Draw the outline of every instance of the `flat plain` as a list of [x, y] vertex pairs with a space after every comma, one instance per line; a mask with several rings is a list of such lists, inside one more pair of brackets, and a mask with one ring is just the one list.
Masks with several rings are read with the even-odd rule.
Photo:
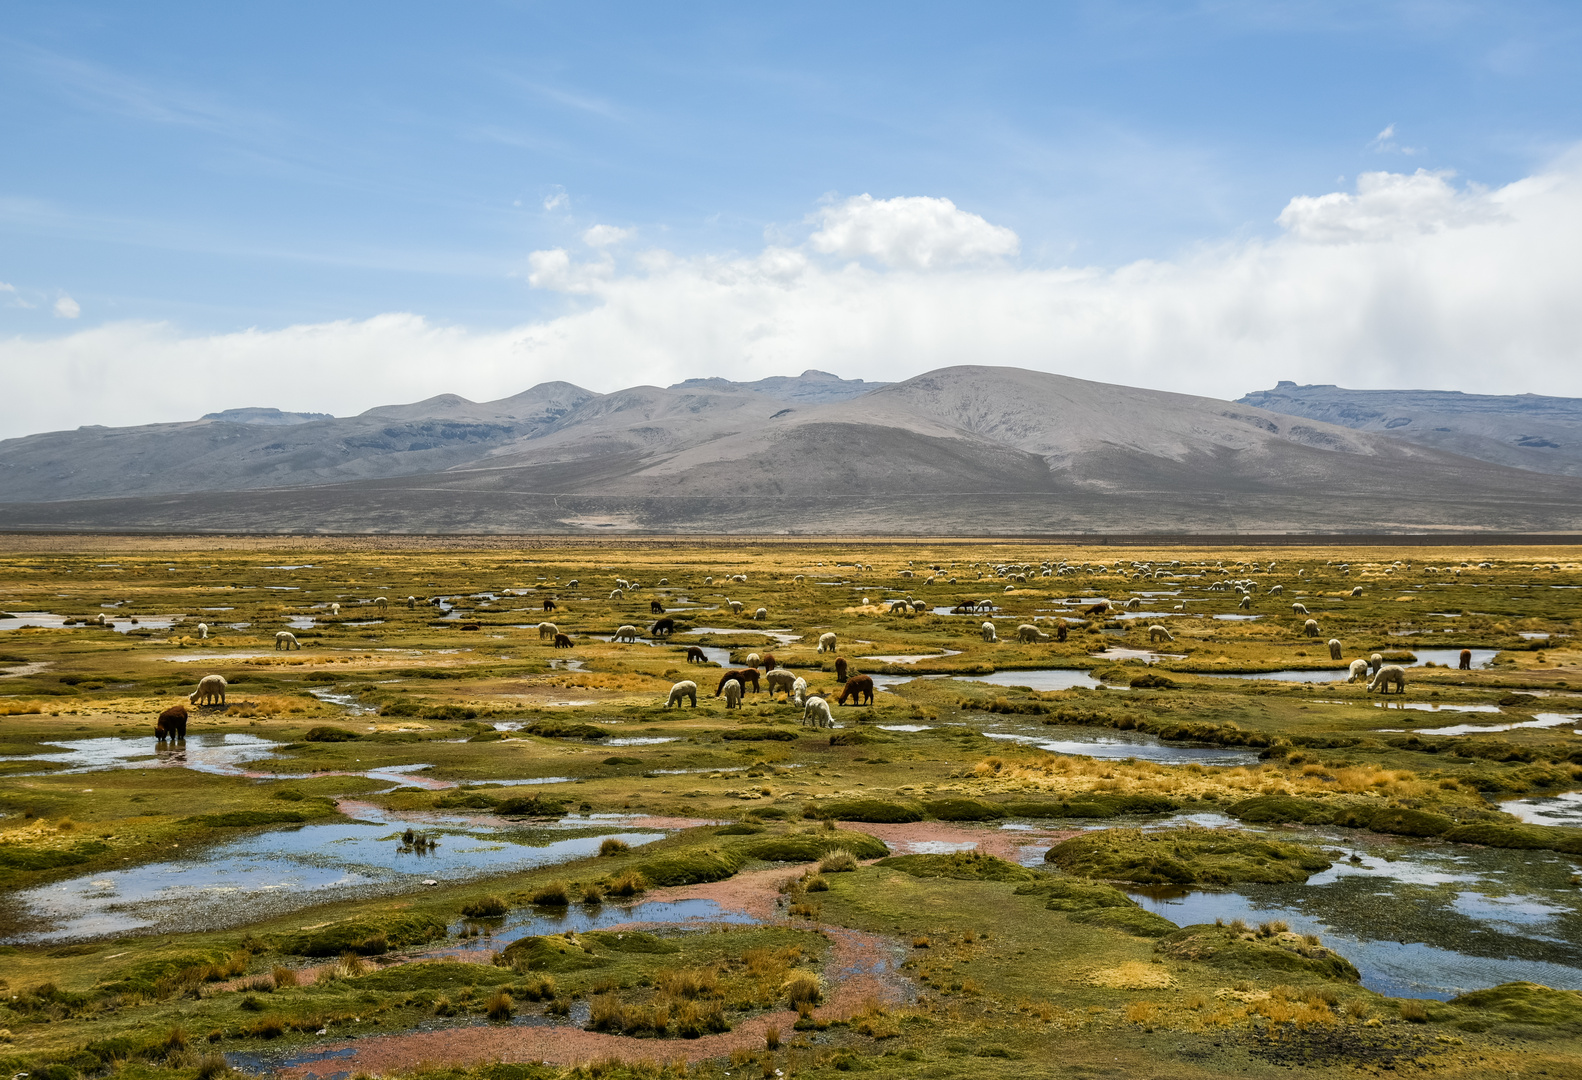
[[[422, 1075], [510, 1080], [571, 1076], [1205, 1076], [1432, 1070], [1444, 1076], [1582, 1076], [1582, 653], [1582, 566], [1573, 547], [1074, 546], [970, 540], [83, 537], [0, 537], [0, 1059], [31, 1078]], [[828, 701], [834, 727], [816, 726], [767, 679], [771, 659]], [[872, 705], [839, 701], [837, 663], [875, 683]], [[185, 739], [155, 742], [155, 718], [178, 704], [189, 711]], [[759, 676], [735, 710], [716, 691], [727, 668]], [[1402, 669], [1404, 689], [1350, 677], [1355, 662]], [[224, 704], [188, 700], [206, 675], [226, 678]], [[675, 683], [696, 682], [697, 702], [666, 707]]]

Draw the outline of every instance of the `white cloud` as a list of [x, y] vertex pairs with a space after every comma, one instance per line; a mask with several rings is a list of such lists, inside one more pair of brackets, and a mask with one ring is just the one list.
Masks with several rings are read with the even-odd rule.
[[0, 292], [15, 294], [17, 290], [15, 286], [11, 284], [3, 282], [0, 282]]
[[1016, 254], [1019, 248], [1018, 236], [1010, 229], [991, 224], [980, 216], [961, 210], [948, 198], [902, 197], [880, 200], [864, 194], [822, 209], [815, 216], [822, 226], [809, 239], [815, 251], [851, 258], [869, 258], [889, 267], [923, 270], [984, 261]]
[[543, 200], [543, 206], [546, 211], [554, 211], [563, 209], [569, 206], [569, 196], [563, 191], [556, 191], [546, 196]]
[[569, 293], [566, 313], [495, 334], [442, 326], [408, 315], [195, 337], [166, 324], [113, 323], [52, 338], [0, 338], [0, 378], [18, 405], [0, 417], [0, 435], [89, 423], [123, 424], [196, 417], [206, 411], [248, 404], [348, 413], [451, 391], [477, 400], [506, 396], [543, 380], [566, 379], [599, 391], [705, 376], [752, 379], [814, 367], [868, 379], [901, 379], [950, 363], [1014, 365], [1105, 381], [1232, 398], [1282, 379], [1363, 387], [1415, 387], [1582, 396], [1582, 306], [1582, 158], [1581, 154], [1538, 176], [1487, 192], [1455, 187], [1444, 174], [1375, 174], [1354, 192], [1292, 200], [1273, 239], [1212, 244], [1180, 259], [1147, 261], [1118, 268], [1026, 268], [1004, 261], [933, 263], [933, 273], [915, 273], [918, 261], [828, 262], [815, 244], [770, 247], [741, 257], [684, 257], [653, 249], [579, 264], [565, 249], [536, 252], [528, 259], [531, 285]]
[[81, 312], [80, 304], [71, 297], [63, 295], [56, 300], [53, 306], [54, 314], [58, 317], [69, 319], [75, 319], [79, 317]]
[[592, 247], [605, 247], [621, 243], [635, 236], [635, 230], [604, 224], [597, 224], [586, 230], [583, 236], [584, 243]]

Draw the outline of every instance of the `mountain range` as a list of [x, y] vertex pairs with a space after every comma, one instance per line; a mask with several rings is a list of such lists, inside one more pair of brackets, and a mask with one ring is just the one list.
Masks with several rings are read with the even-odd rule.
[[509, 398], [479, 404], [450, 394], [337, 419], [259, 409], [231, 410], [184, 423], [53, 432], [0, 442], [0, 528], [90, 530], [495, 533], [592, 531], [839, 534], [1298, 533], [1438, 531], [1582, 532], [1582, 480], [1546, 457], [1547, 470], [1472, 455], [1482, 443], [1406, 439], [1398, 431], [1446, 411], [1434, 398], [1396, 427], [1354, 402], [1333, 408], [1335, 419], [1293, 413], [1298, 406], [1317, 411], [1324, 397], [1286, 383], [1267, 393], [1290, 410], [1271, 409], [1257, 394], [1237, 402], [1120, 386], [1007, 367], [942, 368], [895, 384], [865, 383], [815, 371], [751, 383], [704, 379], [597, 394], [564, 382], [545, 383]]

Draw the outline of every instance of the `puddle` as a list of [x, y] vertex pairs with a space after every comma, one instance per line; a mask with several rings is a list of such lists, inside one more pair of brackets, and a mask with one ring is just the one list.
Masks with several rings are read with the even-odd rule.
[[1261, 615], [1249, 614], [1223, 613], [1210, 616], [1213, 620], [1230, 621], [1254, 621], [1263, 617]]
[[440, 827], [425, 829], [440, 845], [422, 854], [400, 852], [400, 829], [388, 823], [353, 822], [307, 826], [240, 839], [211, 848], [194, 857], [86, 876], [14, 893], [15, 900], [31, 918], [45, 920], [51, 929], [10, 939], [21, 943], [71, 940], [132, 932], [195, 932], [245, 924], [328, 902], [413, 892], [428, 878], [453, 882], [572, 861], [596, 854], [605, 835], [615, 835], [635, 847], [662, 838], [658, 832], [626, 832], [524, 843], [503, 839], [483, 830]]
[[1490, 704], [1468, 705], [1444, 704], [1417, 702], [1373, 701], [1372, 705], [1377, 708], [1435, 712], [1488, 713], [1500, 713], [1499, 706]]
[[136, 630], [151, 629], [168, 629], [175, 624], [177, 616], [157, 617], [138, 615], [136, 623], [129, 622], [127, 617], [118, 617], [105, 627], [101, 627], [93, 623], [85, 624], [78, 622], [68, 628], [65, 624], [66, 616], [45, 612], [6, 612], [4, 617], [0, 617], [0, 632], [24, 628], [81, 629], [94, 628], [107, 628], [123, 634]]
[[[1582, 720], [1582, 714], [1538, 713], [1533, 720], [1496, 725], [1483, 725], [1467, 724], [1425, 729], [1412, 729], [1415, 734], [1447, 735], [1459, 735], [1488, 733], [1531, 728], [1549, 728], [1568, 725]], [[1377, 729], [1381, 731], [1398, 731], [1403, 729]]]
[[210, 773], [236, 775], [240, 764], [269, 757], [279, 748], [279, 743], [243, 734], [191, 734], [184, 744], [159, 749], [151, 734], [143, 737], [104, 737], [44, 742], [39, 745], [60, 748], [60, 752], [0, 757], [0, 762], [35, 763], [44, 761], [65, 766], [46, 774], [15, 773], [11, 776], [40, 775], [66, 775], [122, 768], [183, 767]]
[[309, 616], [288, 616], [285, 621], [288, 627], [293, 630], [300, 629], [310, 629], [316, 625], [316, 621], [315, 617]]
[[920, 725], [902, 724], [900, 725], [877, 725], [879, 730], [915, 733], [932, 729], [931, 725]]
[[1146, 663], [1151, 664], [1163, 659], [1170, 659], [1181, 660], [1186, 659], [1185, 654], [1171, 654], [1159, 653], [1149, 650], [1120, 647], [1109, 647], [1099, 653], [1089, 654], [1096, 659], [1112, 661], [1123, 661], [1133, 659], [1140, 659]]
[[748, 633], [757, 634], [773, 638], [780, 646], [784, 647], [802, 639], [802, 634], [789, 629], [775, 629], [699, 627], [682, 632], [687, 635], [716, 634], [726, 635]]
[[1548, 632], [1520, 632], [1518, 636], [1530, 640], [1548, 640], [1552, 635]]
[[988, 738], [1032, 745], [1053, 753], [1110, 760], [1135, 759], [1167, 764], [1195, 763], [1206, 766], [1243, 766], [1257, 764], [1257, 752], [1219, 747], [1166, 744], [1152, 738], [1121, 732], [1098, 733], [1091, 729], [1073, 725], [1047, 726], [1041, 730], [1026, 729], [1016, 732], [985, 730], [981, 732]]
[[895, 664], [913, 664], [923, 660], [938, 659], [955, 655], [961, 655], [961, 651], [947, 649], [940, 652], [919, 655], [915, 654], [872, 655], [857, 657], [861, 660], [872, 660]]
[[1582, 826], [1582, 792], [1570, 792], [1551, 797], [1519, 799], [1502, 802], [1500, 808], [1527, 823], [1575, 827]]
[[1102, 684], [1087, 672], [1079, 669], [1061, 669], [1049, 668], [1000, 671], [987, 675], [966, 675], [954, 676], [959, 679], [1007, 687], [1020, 686], [1039, 691], [1059, 690], [1076, 687], [1099, 688]]
[[378, 713], [376, 707], [362, 704], [354, 694], [322, 688], [310, 688], [309, 693], [316, 698], [325, 702], [337, 705], [347, 710], [350, 715], [366, 715]]
[[600, 745], [607, 746], [622, 746], [653, 745], [676, 741], [678, 737], [626, 737], [624, 738], [613, 738], [602, 740]]

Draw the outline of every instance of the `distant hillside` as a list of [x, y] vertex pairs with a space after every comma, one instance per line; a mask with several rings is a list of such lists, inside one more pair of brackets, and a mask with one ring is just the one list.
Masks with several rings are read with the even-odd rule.
[[220, 421], [234, 423], [285, 426], [333, 418], [330, 413], [285, 412], [275, 408], [236, 408], [205, 414], [201, 419], [211, 421]]
[[1489, 531], [1582, 532], [1582, 478], [1520, 471], [1373, 432], [1220, 400], [1119, 386], [1012, 368], [952, 367], [853, 394], [854, 384], [820, 372], [748, 385], [707, 379], [596, 394], [565, 383], [544, 384], [511, 398], [478, 404], [453, 395], [284, 427], [218, 421], [53, 433], [0, 442], [0, 528], [479, 533], [582, 531], [961, 534]]
[[1451, 391], [1393, 390], [1350, 390], [1331, 385], [1300, 385], [1282, 380], [1275, 389], [1247, 394], [1239, 402], [1272, 411], [1362, 430], [1377, 432], [1495, 464], [1559, 475], [1582, 476], [1582, 399], [1531, 395], [1472, 395]]

